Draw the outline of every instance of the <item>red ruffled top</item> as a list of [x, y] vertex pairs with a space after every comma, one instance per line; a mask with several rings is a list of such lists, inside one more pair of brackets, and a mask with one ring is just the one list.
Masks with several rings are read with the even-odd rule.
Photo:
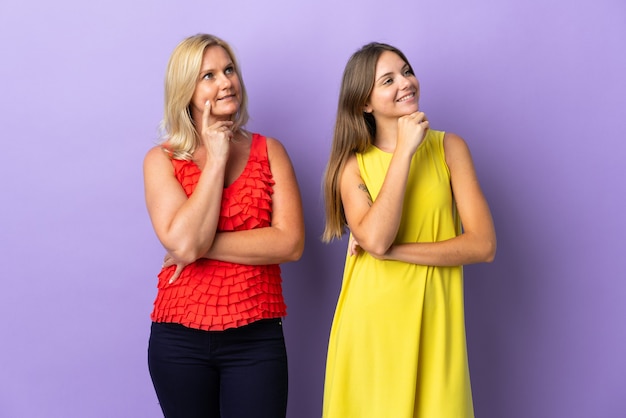
[[[178, 323], [191, 328], [206, 330], [221, 330], [245, 325], [260, 319], [286, 316], [286, 307], [282, 293], [280, 266], [276, 264], [255, 266], [202, 258], [185, 267], [178, 279], [172, 285], [167, 282], [176, 269], [174, 265], [162, 270], [159, 275], [158, 290], [151, 318], [154, 322]], [[244, 230], [267, 227], [271, 224], [273, 181], [267, 153], [266, 137], [253, 133], [249, 159], [241, 175], [229, 186], [224, 188], [218, 228], [218, 232]], [[192, 194], [202, 170], [193, 162], [172, 159], [176, 176], [188, 196]]]

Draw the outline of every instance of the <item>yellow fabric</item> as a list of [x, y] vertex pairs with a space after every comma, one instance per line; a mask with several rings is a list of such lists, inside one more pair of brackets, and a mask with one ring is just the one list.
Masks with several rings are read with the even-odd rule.
[[[435, 267], [410, 264], [402, 262], [377, 260], [365, 252], [357, 256], [347, 256], [342, 286], [331, 330], [325, 378], [323, 418], [466, 418], [474, 416], [468, 367], [465, 336], [462, 267]], [[451, 192], [449, 171], [445, 159], [443, 145], [444, 132], [429, 130], [412, 161], [397, 243], [442, 241], [460, 234], [460, 224]], [[392, 156], [372, 146], [366, 152], [357, 155], [361, 175], [374, 201], [378, 195]]]

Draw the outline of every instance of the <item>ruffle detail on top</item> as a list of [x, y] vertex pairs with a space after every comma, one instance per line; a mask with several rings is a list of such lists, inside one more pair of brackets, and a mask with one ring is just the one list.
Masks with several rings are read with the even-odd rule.
[[[279, 265], [254, 266], [207, 259], [200, 259], [185, 268], [178, 279], [172, 284], [167, 283], [175, 270], [175, 265], [162, 270], [159, 275], [158, 291], [151, 317], [154, 322], [174, 322], [193, 328], [205, 330], [221, 330], [245, 325], [260, 319], [281, 317], [286, 315], [286, 306], [283, 298]], [[249, 159], [241, 175], [223, 191], [220, 217], [218, 224], [218, 232], [247, 230], [271, 226], [273, 180], [267, 154], [265, 137], [253, 133]], [[193, 192], [201, 172], [195, 163], [190, 161], [172, 160], [176, 176], [188, 196]]]

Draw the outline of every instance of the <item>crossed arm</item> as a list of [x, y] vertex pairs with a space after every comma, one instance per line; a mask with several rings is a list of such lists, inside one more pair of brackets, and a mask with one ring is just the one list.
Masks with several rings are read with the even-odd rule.
[[212, 246], [202, 257], [243, 264], [257, 265], [274, 264], [298, 260], [302, 254], [304, 246], [304, 225], [301, 198], [294, 170], [287, 153], [280, 142], [271, 138], [267, 138], [268, 153], [274, 182], [272, 200], [272, 221], [269, 227], [242, 231], [217, 233]]
[[379, 259], [396, 260], [415, 264], [437, 266], [451, 266], [493, 261], [495, 256], [496, 246], [495, 231], [490, 211], [479, 184], [468, 147], [461, 137], [447, 132], [444, 138], [446, 161], [450, 169], [452, 190], [463, 226], [463, 234], [441, 242], [393, 244], [402, 213], [402, 206], [410, 162], [409, 155], [393, 155], [390, 166], [377, 199], [373, 203], [367, 191], [363, 191], [364, 183], [360, 175], [356, 158], [352, 157], [346, 166], [341, 181], [341, 194], [347, 221], [353, 237], [349, 244], [353, 255], [361, 248]]
[[208, 159], [192, 195], [188, 199], [174, 174], [171, 162], [166, 154], [157, 147], [150, 151], [144, 163], [147, 205], [155, 231], [166, 251], [163, 267], [176, 265], [177, 269], [169, 281], [174, 282], [184, 267], [200, 258], [208, 258], [244, 264], [275, 264], [300, 259], [304, 245], [304, 225], [300, 193], [293, 168], [287, 153], [280, 142], [271, 138], [267, 138], [268, 155], [274, 180], [272, 200], [272, 226], [252, 230], [231, 232], [217, 232], [224, 178], [225, 162], [218, 159]]

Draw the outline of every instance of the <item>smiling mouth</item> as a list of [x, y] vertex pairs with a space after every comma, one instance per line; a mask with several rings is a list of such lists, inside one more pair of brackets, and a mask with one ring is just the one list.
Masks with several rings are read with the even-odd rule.
[[415, 97], [415, 93], [411, 93], [405, 96], [404, 96], [397, 100], [397, 102], [403, 102], [411, 99]]

